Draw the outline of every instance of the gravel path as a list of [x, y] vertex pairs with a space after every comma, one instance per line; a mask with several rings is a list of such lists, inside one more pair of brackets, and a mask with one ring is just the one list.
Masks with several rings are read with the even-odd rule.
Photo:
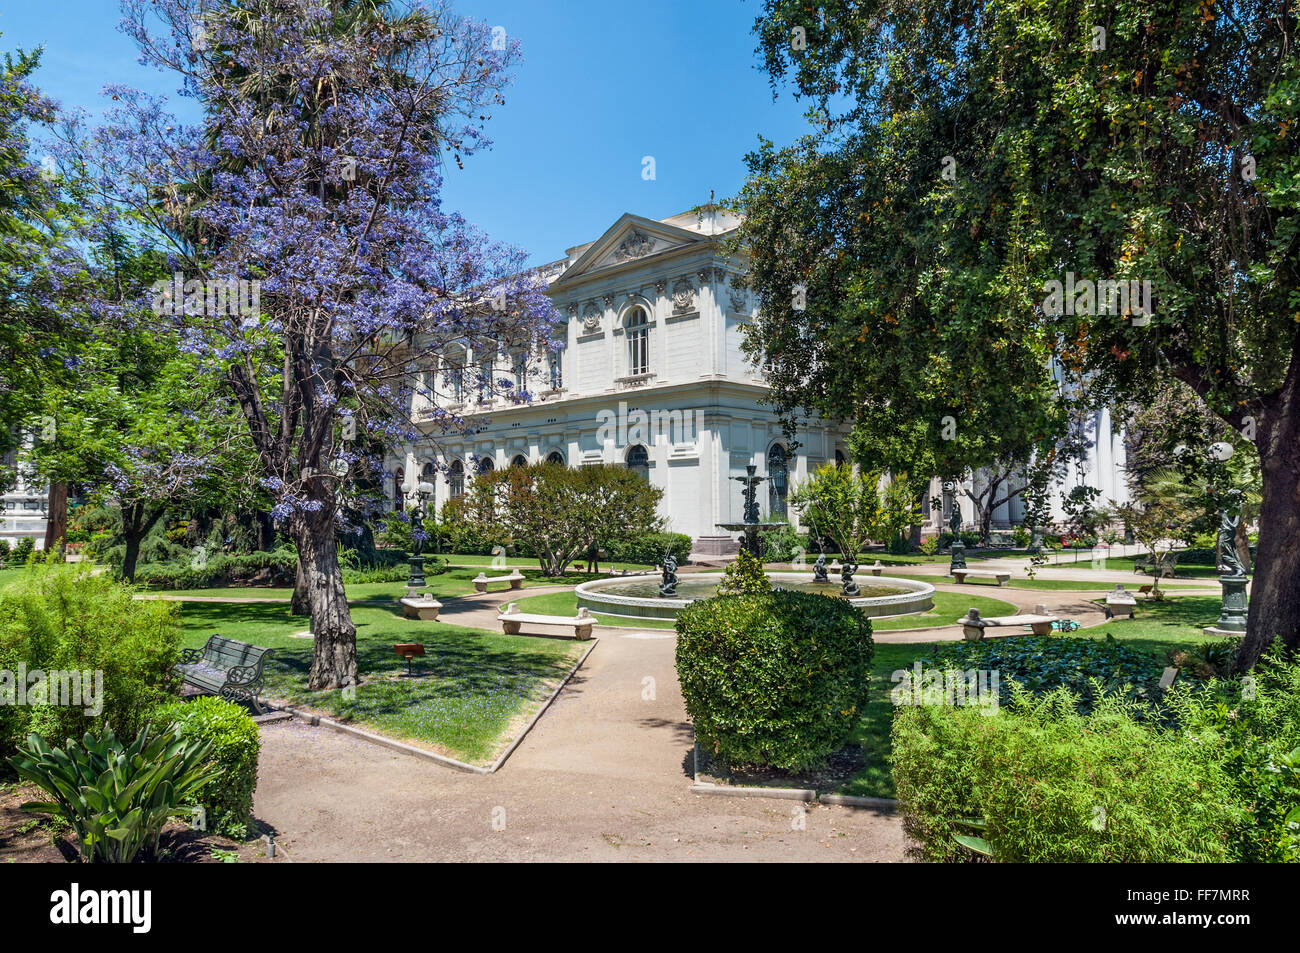
[[[674, 674], [674, 636], [672, 632], [604, 629], [590, 658], [499, 772], [486, 777], [460, 773], [327, 730], [287, 721], [264, 725], [255, 814], [276, 830], [282, 858], [294, 861], [503, 861], [550, 860], [617, 861], [904, 861], [905, 838], [896, 815], [869, 810], [827, 806], [803, 806], [791, 801], [691, 794], [692, 736]], [[456, 624], [475, 624], [477, 612], [495, 614], [495, 607], [483, 605], [457, 613]], [[497, 604], [499, 598], [466, 600]]]

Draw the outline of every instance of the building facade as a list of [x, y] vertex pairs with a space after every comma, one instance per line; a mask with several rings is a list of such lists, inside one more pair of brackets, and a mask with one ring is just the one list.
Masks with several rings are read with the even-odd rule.
[[12, 547], [24, 538], [32, 538], [36, 549], [43, 549], [45, 540], [48, 511], [48, 488], [34, 485], [31, 477], [17, 461], [17, 452], [9, 452], [4, 459], [4, 470], [15, 468], [17, 476], [12, 488], [0, 495], [0, 538], [8, 541]]
[[[404, 506], [402, 485], [413, 478], [434, 486], [433, 507], [462, 494], [475, 472], [549, 460], [567, 465], [620, 464], [636, 470], [665, 491], [660, 508], [668, 530], [693, 536], [701, 552], [724, 551], [727, 533], [717, 525], [743, 520], [740, 486], [735, 480], [752, 464], [766, 480], [758, 494], [762, 519], [798, 519], [785, 505], [789, 488], [825, 462], [845, 461], [848, 428], [811, 421], [789, 441], [764, 399], [767, 389], [761, 372], [745, 357], [741, 346], [746, 327], [757, 315], [754, 297], [734, 283], [745, 263], [725, 254], [722, 244], [740, 221], [717, 207], [707, 206], [659, 221], [625, 213], [597, 239], [567, 250], [566, 257], [541, 269], [557, 312], [564, 317], [564, 347], [540, 359], [468, 342], [430, 357], [412, 409], [415, 422], [428, 421], [429, 439], [390, 463], [389, 495], [394, 507]], [[942, 531], [955, 502], [969, 524], [976, 518], [970, 500], [936, 479], [931, 496], [943, 499], [942, 514], [925, 505], [926, 532]], [[477, 424], [472, 433], [434, 434], [434, 403]], [[1089, 462], [1088, 473], [1122, 485], [1113, 457]], [[1023, 510], [1017, 498], [995, 512], [995, 526], [1015, 524]], [[518, 402], [486, 382], [506, 378], [532, 402]], [[1107, 431], [1110, 453], [1123, 443]]]

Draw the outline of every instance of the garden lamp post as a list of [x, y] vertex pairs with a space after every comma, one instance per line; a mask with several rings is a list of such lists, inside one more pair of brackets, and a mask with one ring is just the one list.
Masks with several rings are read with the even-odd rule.
[[409, 575], [407, 583], [408, 596], [416, 595], [427, 585], [424, 575], [424, 558], [421, 554], [424, 533], [423, 524], [428, 502], [434, 494], [434, 486], [427, 482], [417, 482], [412, 479], [402, 485], [403, 492], [411, 502], [412, 510], [413, 551], [409, 558]]

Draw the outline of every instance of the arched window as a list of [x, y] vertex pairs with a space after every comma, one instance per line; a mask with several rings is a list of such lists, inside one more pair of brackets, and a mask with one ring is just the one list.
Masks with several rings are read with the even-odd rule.
[[495, 465], [493, 461], [490, 457], [482, 457], [478, 463], [477, 472], [480, 474], [485, 474], [495, 470]]
[[636, 445], [629, 449], [626, 456], [626, 466], [644, 480], [649, 481], [649, 458], [647, 449], [641, 445]]
[[649, 373], [649, 337], [648, 316], [642, 307], [634, 307], [627, 314], [623, 322], [627, 343], [628, 367], [628, 376], [641, 375]]
[[422, 469], [422, 481], [431, 483], [435, 480], [437, 471], [435, 464], [432, 462], [427, 462]]
[[450, 487], [450, 497], [454, 499], [463, 496], [465, 491], [465, 469], [462, 461], [456, 460], [451, 465], [449, 469], [448, 480]]
[[405, 479], [404, 468], [398, 467], [394, 472], [393, 495], [393, 508], [395, 512], [400, 512], [404, 511], [405, 496], [402, 486]]
[[846, 457], [842, 450], [836, 448], [835, 453], [835, 464], [840, 467], [846, 463]]
[[510, 464], [511, 467], [526, 467], [528, 464], [527, 456], [520, 454], [513, 458]]
[[548, 463], [563, 466], [565, 465], [565, 458], [559, 451], [553, 451], [547, 456], [546, 461]]
[[786, 499], [789, 487], [788, 472], [788, 453], [782, 444], [774, 444], [768, 452], [769, 517], [773, 519], [784, 519], [787, 514]]

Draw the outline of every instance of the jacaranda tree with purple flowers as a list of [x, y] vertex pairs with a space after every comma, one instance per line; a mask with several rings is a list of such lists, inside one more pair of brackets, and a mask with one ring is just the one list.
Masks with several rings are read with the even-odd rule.
[[[159, 101], [127, 88], [109, 88], [117, 104], [103, 129], [73, 139], [73, 146], [95, 170], [107, 203], [151, 235], [166, 253], [176, 278], [164, 286], [144, 289], [127, 311], [147, 300], [155, 321], [177, 330], [205, 373], [219, 377], [240, 409], [257, 463], [251, 476], [277, 498], [273, 514], [296, 542], [316, 645], [308, 685], [317, 691], [355, 684], [355, 637], [336, 555], [336, 532], [355, 479], [373, 480], [383, 463], [376, 450], [422, 439], [412, 424], [411, 398], [432, 353], [455, 341], [495, 341], [502, 348], [536, 354], [547, 344], [553, 316], [541, 282], [524, 271], [522, 253], [489, 242], [462, 218], [441, 208], [442, 167], [487, 145], [481, 130], [508, 81], [506, 70], [518, 50], [486, 26], [458, 18], [443, 4], [398, 6], [376, 0], [123, 0], [123, 27], [139, 44], [142, 61], [177, 74], [184, 94], [197, 98], [204, 118], [192, 127], [170, 118]], [[440, 417], [434, 430], [465, 426], [457, 417]]]

